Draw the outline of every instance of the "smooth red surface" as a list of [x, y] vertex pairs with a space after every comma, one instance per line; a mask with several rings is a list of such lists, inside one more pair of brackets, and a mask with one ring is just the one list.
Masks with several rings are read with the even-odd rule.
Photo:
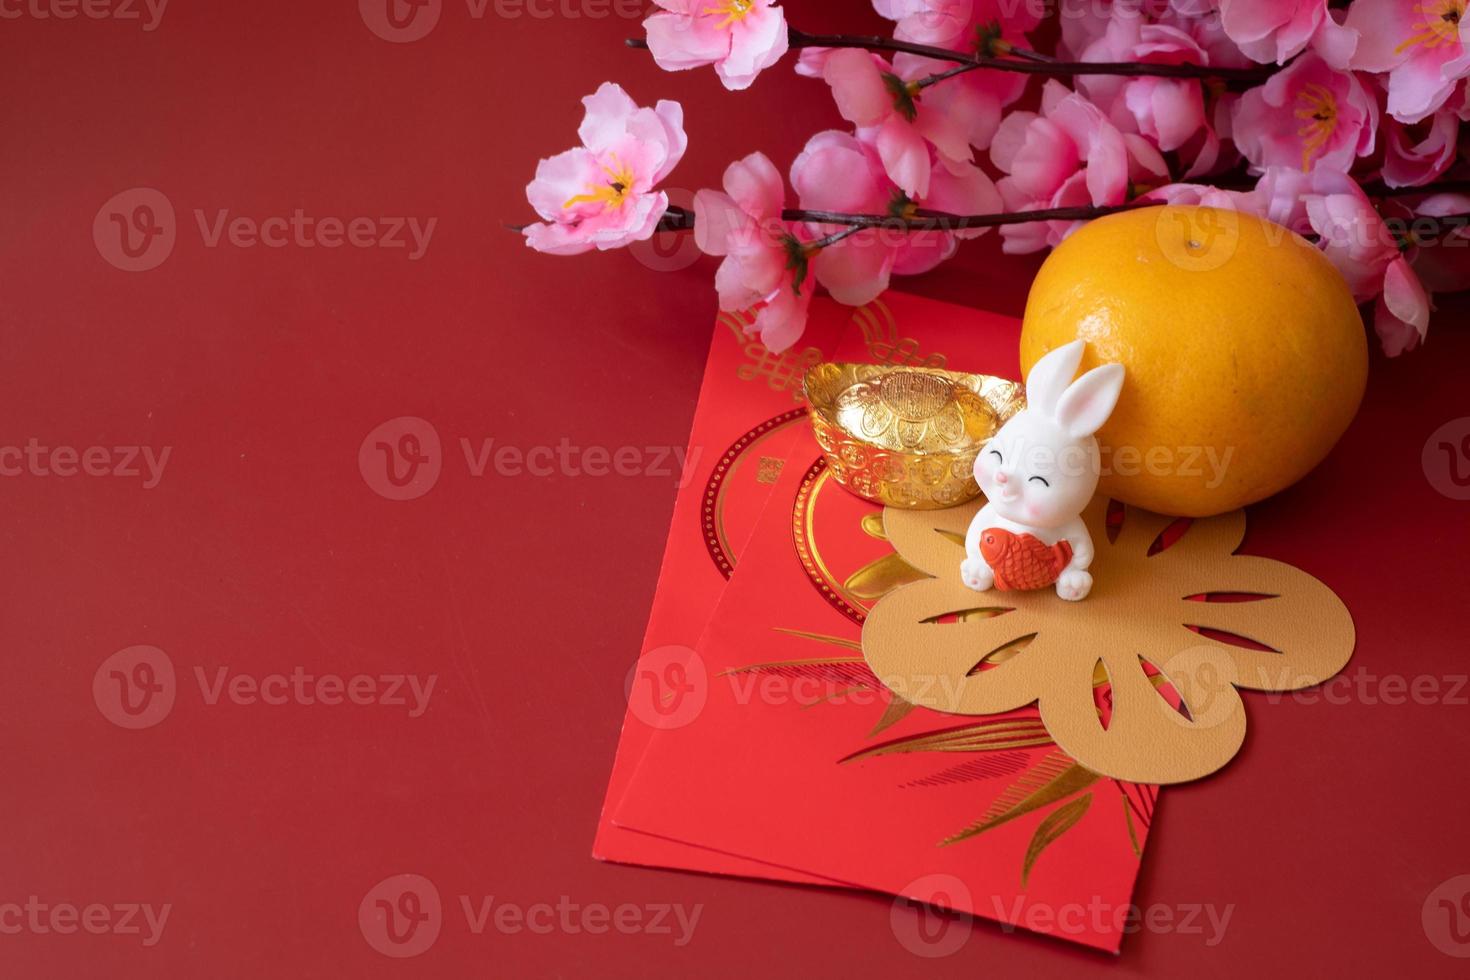
[[[838, 121], [820, 87], [778, 68], [748, 93], [727, 96], [709, 71], [669, 77], [619, 43], [637, 24], [612, 17], [470, 18], [465, 4], [446, 0], [440, 25], [420, 42], [391, 46], [367, 31], [353, 3], [173, 4], [155, 32], [121, 20], [0, 20], [5, 152], [0, 159], [0, 445], [170, 445], [173, 457], [155, 490], [125, 478], [0, 478], [3, 524], [0, 901], [173, 904], [156, 947], [127, 936], [0, 934], [0, 974], [7, 976], [276, 976], [1057, 975], [1460, 975], [1465, 963], [1437, 952], [1419, 924], [1423, 901], [1444, 880], [1468, 872], [1465, 704], [1249, 702], [1252, 730], [1244, 754], [1221, 776], [1166, 794], [1136, 896], [1144, 904], [1235, 904], [1223, 943], [1175, 933], [1132, 936], [1117, 959], [982, 924], [955, 956], [921, 961], [896, 941], [884, 897], [598, 864], [588, 854], [623, 711], [622, 684], [642, 634], [674, 491], [666, 478], [470, 477], [457, 441], [682, 447], [714, 312], [710, 263], [660, 275], [624, 253], [562, 260], [531, 254], [501, 224], [528, 219], [522, 191], [538, 157], [572, 145], [581, 96], [614, 77], [641, 100], [682, 99], [692, 143], [675, 185], [713, 184], [727, 161], [760, 147], [784, 166], [810, 132]], [[1391, 363], [1377, 358], [1362, 415], [1334, 456], [1305, 482], [1254, 511], [1246, 550], [1293, 561], [1332, 584], [1354, 612], [1360, 632], [1353, 674], [1463, 677], [1466, 509], [1425, 480], [1420, 451], [1437, 426], [1470, 413], [1463, 377], [1470, 347], [1458, 301], [1440, 310], [1428, 350]], [[429, 252], [204, 247], [192, 210], [269, 217], [300, 207], [313, 215], [438, 217]], [[438, 674], [428, 711], [358, 706], [205, 704], [192, 675], [226, 666], [241, 673]], [[470, 933], [457, 909], [460, 894], [518, 904], [703, 904], [693, 941], [678, 949], [665, 935]], [[433, 879], [450, 910], [438, 942], [415, 960], [390, 960], [369, 947], [357, 925], [358, 903], [379, 880], [403, 871]], [[422, 499], [393, 503], [372, 492], [357, 471], [358, 446], [378, 423], [405, 414], [430, 419], [445, 442], [445, 473]], [[157, 270], [127, 274], [104, 262], [92, 242], [93, 217], [113, 194], [141, 185], [162, 190], [179, 214], [179, 245]], [[180, 671], [179, 703], [157, 727], [125, 732], [92, 701], [92, 676], [111, 653], [138, 643], [162, 647]], [[1018, 313], [1031, 262], [1002, 260], [990, 239], [909, 290]], [[831, 4], [793, 15], [808, 30], [878, 24]]]

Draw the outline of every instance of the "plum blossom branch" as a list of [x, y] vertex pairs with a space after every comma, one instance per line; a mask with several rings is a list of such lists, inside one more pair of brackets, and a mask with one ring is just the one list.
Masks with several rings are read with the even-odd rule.
[[[783, 221], [846, 226], [843, 230], [804, 244], [806, 251], [813, 253], [865, 229], [881, 229], [906, 232], [953, 231], [1049, 221], [1088, 221], [1111, 214], [1140, 208], [1160, 206], [1161, 201], [1138, 198], [1118, 205], [1065, 207], [971, 215], [963, 215], [921, 208], [912, 209], [910, 217], [876, 214], [863, 214], [796, 208], [784, 208], [779, 215]], [[1436, 241], [1470, 224], [1470, 212], [1418, 219], [1427, 227], [1394, 234], [1404, 246]], [[658, 225], [658, 231], [688, 231], [694, 229], [695, 213], [688, 209], [671, 205]], [[1449, 187], [1470, 187], [1470, 181], [1449, 181], [1412, 189], [1420, 193], [1433, 193]], [[1386, 188], [1387, 195], [1398, 194], [1410, 189]], [[1427, 225], [1432, 223], [1438, 230], [1428, 230]], [[1311, 240], [1317, 236], [1309, 234], [1304, 236]]]
[[[1126, 62], [1064, 62], [1036, 57], [998, 58], [878, 36], [832, 35], [808, 34], [793, 28], [789, 32], [789, 48], [849, 48], [911, 54], [941, 61], [955, 62], [958, 67], [920, 81], [922, 87], [946, 77], [978, 69], [992, 69], [1017, 73], [1043, 75], [1104, 75], [1201, 79], [1209, 78], [1248, 83], [1263, 82], [1279, 69], [1274, 65], [1246, 68], [1217, 67], [1189, 64], [1161, 64]], [[647, 50], [648, 44], [644, 39], [629, 38], [625, 43], [630, 48]]]

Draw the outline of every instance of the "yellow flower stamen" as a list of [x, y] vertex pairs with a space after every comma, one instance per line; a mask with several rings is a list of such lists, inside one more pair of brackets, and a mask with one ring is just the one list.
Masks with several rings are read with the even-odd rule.
[[1416, 46], [1432, 49], [1446, 44], [1459, 43], [1459, 26], [1467, 5], [1467, 0], [1427, 0], [1417, 6], [1424, 19], [1413, 24], [1411, 35], [1394, 49], [1396, 54]]
[[1294, 113], [1296, 118], [1305, 121], [1296, 134], [1304, 138], [1302, 149], [1302, 171], [1309, 171], [1313, 155], [1321, 151], [1330, 139], [1338, 124], [1338, 107], [1336, 98], [1330, 90], [1318, 83], [1307, 83], [1298, 95], [1297, 100], [1301, 105]]
[[586, 193], [571, 197], [563, 205], [564, 209], [579, 203], [593, 203], [600, 202], [610, 209], [620, 207], [636, 181], [630, 167], [619, 162], [615, 155], [610, 155], [611, 165], [604, 164], [602, 169], [608, 178], [608, 183], [589, 185]]
[[704, 8], [702, 12], [706, 14], [725, 15], [723, 20], [715, 26], [721, 30], [729, 27], [734, 23], [742, 20], [751, 12], [756, 0], [726, 0], [719, 6]]

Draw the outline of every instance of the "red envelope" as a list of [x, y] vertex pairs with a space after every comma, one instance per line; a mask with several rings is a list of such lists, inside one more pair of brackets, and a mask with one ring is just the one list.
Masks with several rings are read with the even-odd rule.
[[813, 304], [808, 328], [795, 348], [777, 357], [744, 333], [745, 320], [723, 313], [716, 322], [686, 457], [688, 467], [675, 502], [671, 526], [640, 658], [628, 678], [629, 703], [593, 850], [594, 856], [604, 860], [826, 884], [832, 881], [613, 826], [609, 818], [610, 805], [619, 799], [656, 725], [670, 725], [686, 707], [680, 698], [676, 664], [688, 657], [707, 623], [785, 459], [789, 443], [806, 423], [800, 384], [806, 368], [830, 355], [849, 322], [851, 310], [820, 300]]
[[[831, 479], [807, 426], [793, 435], [787, 462], [694, 656], [664, 662], [668, 687], [681, 691], [681, 708], [647, 740], [643, 759], [612, 815], [616, 826], [933, 903], [1116, 952], [1129, 919], [1131, 895], [1157, 794], [1156, 788], [1117, 783], [1082, 770], [1051, 744], [1032, 709], [990, 718], [947, 715], [895, 704], [864, 665], [858, 644], [862, 616], [883, 591], [916, 576], [882, 539], [879, 508], [848, 494]], [[925, 363], [1016, 377], [1016, 321], [972, 310], [891, 294], [857, 313], [834, 358]]]

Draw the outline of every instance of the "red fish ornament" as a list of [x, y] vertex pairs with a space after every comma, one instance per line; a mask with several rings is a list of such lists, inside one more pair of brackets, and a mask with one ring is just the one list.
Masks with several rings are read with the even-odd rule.
[[1049, 586], [1056, 582], [1072, 559], [1073, 549], [1065, 539], [1049, 546], [1032, 534], [1019, 534], [996, 526], [983, 531], [980, 538], [980, 553], [994, 573], [995, 587], [1001, 590], [1032, 590]]

